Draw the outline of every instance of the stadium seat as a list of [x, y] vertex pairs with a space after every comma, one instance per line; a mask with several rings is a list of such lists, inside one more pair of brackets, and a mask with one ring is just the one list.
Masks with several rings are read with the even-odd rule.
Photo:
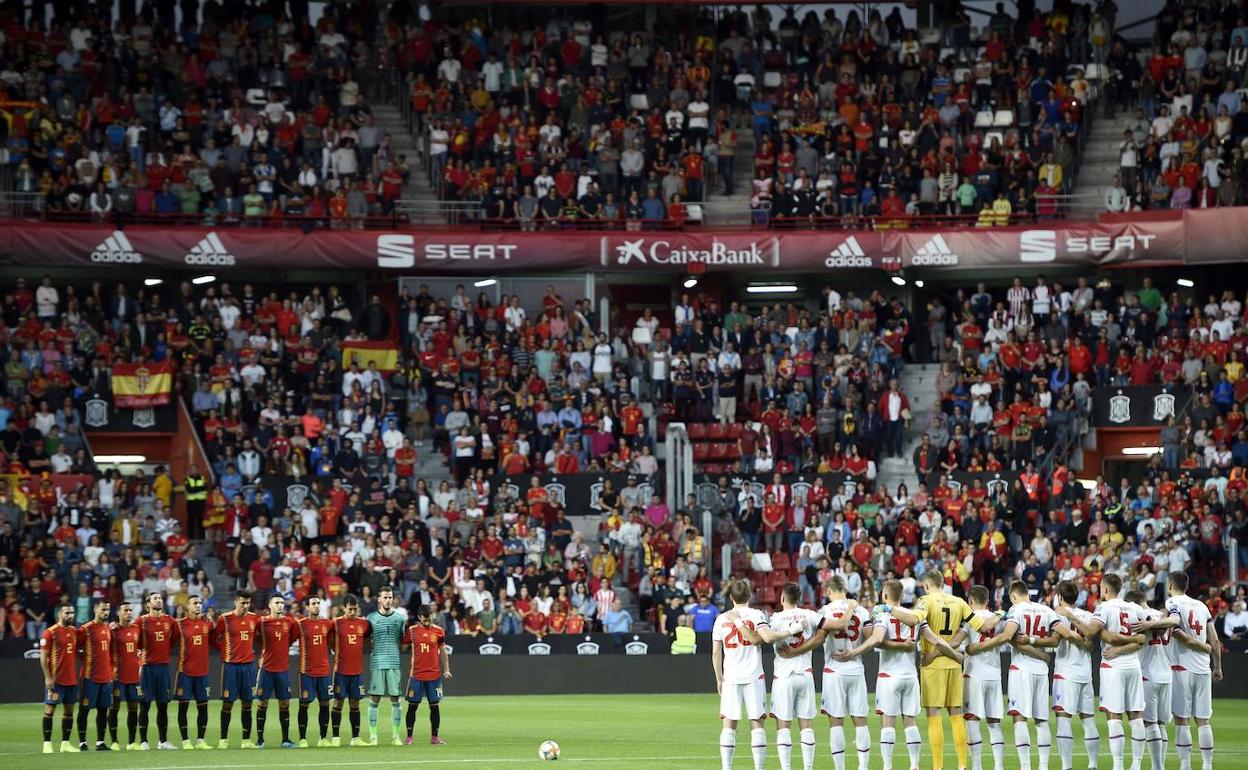
[[768, 581], [768, 585], [779, 588], [783, 586], [790, 579], [787, 571], [776, 570], [769, 574]]
[[993, 115], [992, 126], [998, 128], [1003, 128], [1013, 126], [1015, 121], [1015, 115], [1013, 111], [1008, 109], [999, 109]]
[[686, 425], [686, 431], [691, 441], [699, 441], [704, 440], [707, 436], [707, 424], [699, 422], [688, 422]]
[[708, 439], [716, 441], [721, 441], [727, 436], [727, 430], [725, 425], [720, 422], [715, 422], [708, 425], [706, 429], [706, 435]]
[[987, 128], [992, 126], [994, 121], [994, 113], [989, 110], [981, 110], [976, 113], [974, 124], [975, 128]]
[[759, 588], [756, 592], [756, 599], [759, 604], [771, 606], [778, 603], [778, 593], [776, 589], [768, 584]]
[[790, 557], [788, 553], [783, 551], [776, 551], [772, 553], [772, 562], [774, 570], [786, 571], [790, 569], [791, 565]]
[[734, 422], [727, 425], [727, 438], [735, 441], [735, 440], [739, 439], [743, 431], [743, 427], [740, 423]]

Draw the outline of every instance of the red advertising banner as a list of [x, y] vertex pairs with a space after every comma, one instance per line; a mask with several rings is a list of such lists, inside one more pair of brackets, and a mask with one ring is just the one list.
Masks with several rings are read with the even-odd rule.
[[223, 268], [331, 268], [432, 273], [492, 273], [526, 271], [604, 271], [663, 270], [683, 273], [695, 262], [710, 269], [749, 272], [817, 272], [828, 270], [927, 268], [948, 270], [1011, 266], [1205, 263], [1237, 261], [1248, 238], [1248, 207], [1174, 212], [1163, 218], [1153, 215], [1114, 215], [1097, 222], [1057, 221], [1026, 226], [975, 228], [848, 230], [693, 229], [678, 231], [495, 231], [418, 229], [404, 230], [302, 230], [287, 228], [129, 226], [123, 230], [104, 224], [0, 223], [0, 265], [112, 266], [172, 268], [206, 272]]

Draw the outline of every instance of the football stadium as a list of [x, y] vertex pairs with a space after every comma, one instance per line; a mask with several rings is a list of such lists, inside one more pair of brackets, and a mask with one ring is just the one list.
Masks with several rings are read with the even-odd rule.
[[0, 758], [69, 770], [540, 766], [785, 770], [1248, 770], [1248, 588], [1248, 210], [1248, 6], [1228, 0], [939, 0], [803, 2], [362, 0], [0, 1]]

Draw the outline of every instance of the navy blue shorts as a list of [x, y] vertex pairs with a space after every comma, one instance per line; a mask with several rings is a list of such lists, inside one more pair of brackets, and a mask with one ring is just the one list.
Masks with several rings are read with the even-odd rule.
[[309, 703], [314, 700], [321, 701], [329, 700], [331, 696], [332, 684], [330, 676], [314, 676], [301, 674], [300, 683], [301, 690], [300, 697], [300, 703]]
[[334, 694], [336, 698], [341, 699], [345, 698], [355, 700], [362, 699], [366, 692], [362, 674], [351, 675], [336, 673], [334, 677]]
[[113, 699], [117, 702], [140, 702], [143, 700], [141, 684], [126, 684], [118, 682], [113, 682]]
[[227, 702], [231, 702], [240, 699], [246, 703], [251, 703], [254, 697], [256, 681], [256, 668], [254, 663], [224, 663], [222, 669], [221, 700]]
[[45, 687], [45, 705], [49, 705], [54, 706], [62, 704], [66, 704], [72, 707], [77, 702], [78, 686], [74, 685], [67, 686], [54, 683], [51, 687]]
[[111, 707], [113, 700], [113, 694], [112, 683], [98, 683], [88, 679], [83, 681], [81, 688], [81, 697], [78, 704], [84, 708], [106, 709]]
[[140, 679], [143, 702], [154, 702], [162, 704], [170, 702], [171, 692], [171, 679], [169, 666], [165, 664], [152, 664], [143, 666], [141, 670]]
[[178, 673], [175, 693], [178, 701], [206, 702], [210, 696], [209, 676], [205, 675], [201, 676], [194, 676], [183, 673]]
[[430, 705], [437, 705], [443, 698], [443, 682], [440, 676], [438, 679], [427, 681], [410, 678], [406, 693], [406, 698], [409, 703], [417, 704], [421, 703], [422, 699], [427, 699]]
[[280, 701], [288, 701], [290, 697], [290, 680], [288, 672], [271, 672], [261, 670], [259, 676], [256, 691], [256, 698], [263, 701], [274, 698]]

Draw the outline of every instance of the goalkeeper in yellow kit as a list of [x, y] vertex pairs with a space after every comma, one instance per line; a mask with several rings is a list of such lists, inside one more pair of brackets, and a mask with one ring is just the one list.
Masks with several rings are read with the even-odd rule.
[[[963, 716], [964, 697], [962, 668], [954, 659], [938, 655], [933, 645], [925, 641], [921, 645], [922, 656], [920, 669], [921, 703], [928, 715], [928, 737], [935, 770], [943, 770], [944, 731], [939, 716], [941, 707], [948, 711], [959, 770], [968, 768], [969, 754], [966, 728]], [[936, 569], [924, 573], [923, 582], [926, 591], [912, 610], [893, 608], [893, 616], [910, 625], [924, 623], [944, 641], [950, 642], [964, 624], [978, 631], [983, 622], [965, 601], [946, 592], [942, 570]]]

